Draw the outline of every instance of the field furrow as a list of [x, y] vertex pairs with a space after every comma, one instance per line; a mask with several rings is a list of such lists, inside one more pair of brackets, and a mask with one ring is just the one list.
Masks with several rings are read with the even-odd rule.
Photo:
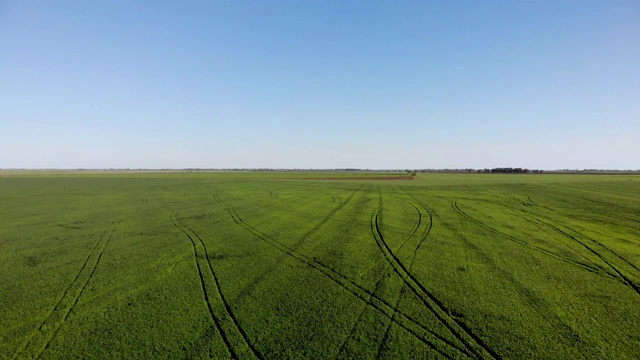
[[364, 172], [346, 179], [347, 173], [331, 172], [331, 180], [319, 178], [320, 173], [241, 171], [191, 171], [162, 173], [83, 173], [0, 177], [0, 359], [157, 359], [363, 359], [509, 359], [513, 358], [614, 359], [640, 359], [640, 228], [636, 219], [640, 211], [640, 183], [636, 175], [464, 174], [418, 173], [412, 180], [387, 180], [401, 174]]
[[172, 224], [178, 229], [188, 238], [192, 245], [195, 260], [199, 278], [203, 295], [203, 299], [206, 305], [212, 321], [216, 328], [219, 335], [220, 335], [231, 358], [239, 358], [234, 348], [231, 344], [226, 333], [222, 327], [220, 318], [216, 314], [214, 307], [210, 299], [209, 291], [207, 289], [210, 287], [205, 280], [205, 276], [202, 269], [201, 260], [203, 256], [198, 250], [198, 246], [189, 232], [181, 226], [177, 218], [177, 212], [171, 211], [169, 218]]
[[449, 315], [450, 311], [427, 290], [410, 272], [391, 250], [385, 241], [379, 227], [379, 216], [382, 209], [378, 209], [371, 215], [371, 227], [372, 233], [380, 249], [384, 254], [386, 258], [403, 280], [409, 287], [420, 299], [428, 310], [434, 314], [438, 319], [457, 339], [463, 343], [466, 348], [476, 356], [480, 358], [492, 358], [497, 359], [501, 357], [484, 344], [482, 340], [459, 321], [457, 321]]
[[[363, 287], [355, 283], [343, 275], [315, 260], [310, 259], [256, 229], [242, 220], [231, 205], [229, 206], [228, 211], [236, 223], [260, 239], [271, 245], [295, 259], [326, 276], [339, 286], [378, 311], [382, 315], [390, 319], [417, 338], [426, 345], [441, 353], [444, 356], [449, 357], [451, 356], [441, 350], [430, 340], [419, 334], [413, 327], [417, 327], [423, 330], [438, 341], [442, 341], [442, 337], [424, 326], [410, 316], [398, 311], [398, 319], [393, 318], [394, 308], [390, 303], [377, 296]], [[445, 344], [452, 347], [450, 343], [446, 342]], [[412, 325], [408, 327], [407, 322]]]
[[452, 202], [452, 206], [460, 215], [478, 225], [481, 227], [521, 245], [522, 245], [540, 253], [551, 256], [561, 261], [574, 265], [591, 272], [602, 273], [601, 269], [588, 264], [582, 263], [574, 260], [555, 253], [542, 247], [530, 244], [513, 236], [500, 231], [470, 216], [466, 212], [462, 211], [456, 201]]
[[[225, 342], [230, 346], [229, 350], [233, 358], [253, 358], [262, 359], [263, 357], [251, 342], [247, 334], [239, 322], [220, 287], [220, 283], [211, 261], [211, 255], [208, 251], [205, 241], [194, 231], [185, 225], [177, 216], [175, 211], [173, 219], [178, 227], [192, 242], [196, 251], [201, 250], [200, 254], [196, 253], [197, 259], [202, 259], [206, 262], [206, 266], [213, 281], [211, 285], [217, 294], [219, 302], [223, 305], [223, 309], [216, 303], [212, 304], [207, 298], [207, 303], [211, 311], [211, 315], [220, 326], [221, 334], [226, 338]], [[235, 337], [235, 342], [230, 343], [229, 337]], [[204, 276], [200, 279], [204, 283]], [[228, 324], [230, 320], [233, 324]], [[207, 287], [203, 285], [203, 289]], [[242, 338], [239, 341], [238, 337]]]
[[83, 263], [80, 269], [72, 281], [66, 289], [52, 310], [48, 315], [41, 323], [22, 348], [16, 352], [13, 358], [31, 358], [36, 359], [41, 357], [44, 351], [48, 348], [51, 341], [55, 336], [67, 320], [70, 314], [84, 292], [102, 258], [104, 251], [108, 245], [114, 233], [122, 221], [118, 220], [112, 222], [107, 229], [103, 232], [98, 240]]

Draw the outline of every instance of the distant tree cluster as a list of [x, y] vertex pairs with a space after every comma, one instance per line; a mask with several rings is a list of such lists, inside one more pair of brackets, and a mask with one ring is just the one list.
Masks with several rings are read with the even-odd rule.
[[[487, 168], [483, 169], [474, 169], [470, 168], [456, 169], [428, 169], [416, 170], [424, 173], [512, 173], [516, 174], [537, 173], [543, 173], [543, 170], [532, 170], [524, 168], [518, 168], [505, 167], [501, 168], [495, 168], [491, 169]], [[410, 170], [404, 170], [408, 172]]]
[[529, 173], [529, 169], [505, 167], [506, 168], [495, 168], [488, 170], [490, 169], [484, 169], [484, 172], [499, 173]]

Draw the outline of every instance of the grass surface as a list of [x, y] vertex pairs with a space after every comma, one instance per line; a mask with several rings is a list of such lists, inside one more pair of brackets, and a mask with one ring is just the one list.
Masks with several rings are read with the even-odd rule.
[[[567, 175], [421, 174], [414, 180], [318, 180], [319, 173], [142, 173], [36, 173], [4, 172], [0, 184], [0, 358], [285, 358], [620, 358], [640, 358], [640, 177], [620, 175]], [[325, 173], [323, 177], [362, 177], [382, 174]]]

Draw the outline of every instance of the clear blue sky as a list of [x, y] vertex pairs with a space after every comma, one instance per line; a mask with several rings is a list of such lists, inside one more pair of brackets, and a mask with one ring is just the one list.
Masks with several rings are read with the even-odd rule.
[[566, 168], [640, 168], [640, 2], [635, 0], [569, 1], [222, 1], [200, 2], [162, 1], [81, 1], [0, 1], [0, 168], [183, 168], [187, 167], [420, 168], [477, 168], [507, 166], [549, 169]]

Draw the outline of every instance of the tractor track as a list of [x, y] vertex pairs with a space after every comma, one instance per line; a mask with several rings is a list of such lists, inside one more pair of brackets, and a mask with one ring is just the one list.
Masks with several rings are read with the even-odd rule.
[[[418, 219], [410, 234], [405, 239], [401, 245], [396, 250], [396, 252], [400, 251], [415, 234], [417, 231], [422, 221], [422, 214], [418, 208], [414, 204], [407, 200], [403, 199], [415, 209], [418, 215]], [[389, 331], [391, 324], [396, 322], [395, 316], [399, 312], [398, 308], [400, 300], [406, 284], [404, 282], [401, 291], [395, 301], [395, 305], [392, 306], [392, 314], [389, 323], [385, 332], [385, 338]], [[343, 351], [349, 341], [353, 336], [355, 330], [358, 324], [361, 320], [367, 308], [365, 307], [360, 312], [357, 319], [354, 323], [340, 349], [339, 354]], [[384, 279], [390, 274], [396, 272], [394, 268], [388, 264], [383, 270], [380, 278], [379, 278], [374, 287], [372, 294], [375, 294], [378, 290]], [[451, 342], [442, 336], [433, 334], [442, 341], [455, 348], [466, 355], [471, 357], [471, 354], [466, 349]], [[427, 236], [431, 228], [431, 223], [428, 228], [421, 238], [421, 242]], [[374, 270], [377, 266], [377, 265], [363, 272], [360, 276], [362, 276]], [[385, 340], [383, 339], [380, 345], [382, 347]]]
[[[538, 216], [536, 216], [540, 214], [534, 214], [526, 210], [522, 209], [515, 209], [510, 206], [499, 203], [495, 203], [502, 206], [515, 214], [516, 210], [529, 216], [520, 217], [521, 219], [530, 223], [538, 228], [539, 230], [544, 231], [542, 225], [549, 227], [546, 223], [542, 222]], [[606, 269], [602, 266], [593, 262], [593, 260], [588, 258], [582, 253], [577, 251], [573, 248], [568, 245], [563, 243], [564, 246], [572, 252], [584, 259], [588, 264], [600, 270], [596, 273], [599, 275], [606, 276], [617, 280], [619, 279], [616, 274], [612, 274]], [[557, 230], [551, 229], [555, 231]]]
[[[223, 324], [225, 316], [232, 320], [233, 326], [240, 336], [250, 351], [254, 358], [263, 359], [263, 357], [257, 349], [252, 344], [249, 340], [248, 336], [244, 330], [240, 325], [221, 289], [218, 277], [211, 263], [210, 256], [205, 243], [201, 237], [197, 233], [180, 221], [177, 217], [177, 212], [174, 212], [172, 223], [186, 235], [192, 243], [197, 263], [198, 257], [195, 237], [202, 247], [203, 253], [200, 258], [204, 257], [211, 276], [214, 280], [214, 287], [224, 307], [224, 313], [217, 316], [214, 313], [215, 309], [207, 297], [206, 301], [210, 309], [210, 315], [217, 320], [222, 337], [226, 337], [225, 344], [229, 346], [229, 350], [233, 358], [238, 358], [238, 352], [231, 345], [228, 338], [230, 332], [225, 333]], [[201, 280], [201, 284], [204, 290], [206, 289], [204, 277], [202, 275], [201, 267], [198, 265]]]
[[[331, 196], [332, 200], [332, 203], [338, 203], [339, 205], [342, 204], [343, 201], [341, 197], [337, 195], [333, 195]], [[359, 190], [361, 187], [358, 189]]]
[[[392, 259], [397, 261], [398, 265], [402, 266], [406, 273], [420, 288], [427, 297], [441, 310], [445, 317], [450, 319], [454, 323], [476, 343], [472, 345], [478, 345], [492, 357], [498, 359], [500, 358], [498, 354], [493, 351], [464, 324], [460, 321], [451, 317], [449, 309], [445, 307], [443, 303], [432, 294], [418, 281], [414, 277], [412, 273], [415, 262], [419, 249], [423, 245], [433, 226], [433, 212], [440, 196], [437, 195], [431, 210], [420, 200], [403, 188], [406, 193], [425, 210], [429, 217], [429, 225], [418, 244], [411, 255], [402, 260], [395, 256], [391, 249], [384, 240], [378, 224], [378, 215], [376, 215], [375, 222], [376, 231], [384, 247], [379, 247], [384, 251], [386, 247]], [[456, 334], [454, 330], [435, 312], [433, 308], [425, 303], [434, 314], [466, 347], [467, 343]], [[408, 285], [414, 293], [416, 289], [411, 287], [411, 284], [403, 277], [404, 285], [401, 291]], [[403, 262], [412, 257], [409, 263], [409, 269], [404, 268]], [[416, 292], [416, 295], [424, 302], [425, 298], [421, 298]], [[484, 354], [480, 353], [476, 353], [480, 358]], [[395, 272], [402, 277], [399, 271]], [[390, 258], [385, 256], [388, 260]]]
[[573, 260], [543, 248], [525, 242], [513, 236], [500, 231], [489, 226], [465, 213], [459, 207], [456, 199], [452, 204], [453, 209], [459, 214], [468, 220], [489, 231], [502, 236], [514, 242], [527, 247], [543, 254], [554, 257], [558, 260], [580, 267], [584, 270], [600, 274], [602, 274], [602, 272], [599, 268]]
[[[610, 206], [616, 206], [620, 208], [621, 206], [607, 202], [602, 202], [585, 197], [584, 194], [581, 194], [581, 198], [591, 203], [593, 203], [597, 205], [600, 205], [604, 204]], [[640, 220], [635, 219], [624, 216], [616, 215], [613, 219], [618, 219], [618, 218], [633, 222], [640, 224]], [[606, 217], [612, 218], [611, 213], [609, 212], [604, 212], [600, 210], [599, 209], [595, 210], [592, 208], [591, 212], [597, 212], [598, 214], [608, 216]], [[631, 210], [627, 207], [621, 207], [624, 209], [625, 213]]]
[[424, 235], [419, 245], [416, 250], [416, 253], [424, 242], [429, 234], [433, 226], [433, 215], [436, 206], [440, 197], [440, 190], [436, 195], [434, 202], [430, 211], [428, 206], [404, 188], [401, 189], [408, 195], [418, 204], [424, 209], [429, 216], [430, 225], [427, 231]]
[[[634, 213], [639, 216], [640, 214], [637, 209], [619, 204], [620, 203], [593, 200], [584, 196], [584, 193], [580, 192], [580, 197], [584, 200], [581, 204], [572, 201], [568, 201], [567, 198], [563, 198], [558, 196], [550, 196], [562, 203], [566, 203], [576, 207], [580, 207], [584, 205], [584, 201], [598, 205], [605, 205], [615, 207], [622, 211], [615, 211], [616, 215], [615, 219], [619, 217], [633, 222], [640, 223], [640, 220], [632, 219], [617, 215], [622, 212], [623, 214]], [[590, 207], [590, 211], [602, 215], [606, 216], [611, 218], [611, 211], [604, 211], [597, 207]], [[559, 188], [572, 191], [575, 195], [580, 190], [569, 187], [557, 185], [545, 184], [545, 186]], [[579, 200], [576, 195], [569, 198], [575, 200]], [[607, 191], [607, 193], [612, 194], [611, 192]], [[586, 191], [592, 191], [591, 189]]]
[[[296, 250], [306, 242], [310, 236], [330, 220], [330, 218], [334, 216], [336, 212], [346, 206], [347, 204], [355, 194], [361, 187], [353, 192], [344, 203], [341, 201], [339, 205], [331, 210], [326, 216], [311, 229], [301, 236], [300, 240], [297, 241], [291, 246], [293, 250]], [[250, 293], [251, 293], [256, 286], [263, 281], [276, 270], [276, 267], [271, 267], [252, 280], [237, 296], [236, 300], [244, 298]], [[218, 196], [217, 201], [225, 206], [228, 212], [229, 205], [226, 205]], [[285, 253], [284, 257], [287, 257]]]
[[467, 351], [462, 351], [458, 346], [443, 338], [438, 334], [427, 328], [411, 316], [399, 311], [397, 312], [399, 319], [393, 319], [392, 313], [394, 308], [391, 304], [360, 285], [354, 282], [344, 275], [330, 268], [319, 262], [299, 253], [298, 252], [265, 234], [242, 220], [230, 204], [228, 210], [229, 214], [237, 224], [263, 241], [302, 263], [324, 275], [346, 291], [357, 297], [366, 304], [393, 321], [402, 328], [407, 331], [424, 344], [438, 352], [444, 357], [451, 358], [451, 356], [441, 350], [431, 341], [410, 327], [411, 325], [415, 326], [454, 349], [467, 355]]
[[[553, 229], [557, 232], [574, 241], [579, 244], [606, 264], [622, 279], [624, 284], [628, 286], [640, 296], [640, 287], [636, 284], [615, 265], [599, 252], [594, 249], [590, 246], [579, 240], [574, 236], [554, 225], [546, 221], [540, 219], [536, 219], [541, 223]], [[595, 244], [607, 250], [630, 265], [635, 269], [635, 267], [619, 255], [596, 241], [565, 225], [562, 225], [571, 231], [589, 240]]]
[[[431, 230], [433, 222], [433, 219], [431, 213], [426, 206], [421, 203], [419, 203], [427, 212], [429, 214], [430, 222], [427, 229], [421, 238], [416, 247], [412, 252], [413, 253], [404, 259], [405, 261], [410, 257], [411, 257], [409, 269], [412, 269], [419, 249]], [[418, 220], [413, 230], [401, 245], [396, 251], [397, 254], [402, 248], [416, 232], [420, 225], [422, 218], [422, 213], [418, 207], [407, 199], [402, 199], [411, 205], [418, 212]], [[387, 326], [383, 338], [380, 343], [377, 352], [376, 358], [381, 358], [382, 352], [389, 337], [392, 322], [390, 321]], [[395, 301], [394, 311], [392, 315], [392, 320], [395, 318], [396, 314], [402, 298], [406, 291], [407, 284], [404, 280]], [[395, 269], [390, 265], [386, 265], [390, 267], [395, 273]], [[417, 200], [405, 190], [416, 202]], [[468, 352], [467, 355], [472, 356]]]
[[341, 201], [339, 205], [334, 208], [318, 223], [311, 229], [304, 234], [298, 241], [291, 245], [292, 250], [296, 250], [306, 242], [311, 235], [312, 235], [328, 222], [335, 214], [350, 202], [353, 197], [363, 186], [361, 186], [352, 192], [344, 202]]
[[535, 289], [530, 288], [520, 281], [510, 272], [504, 268], [490, 255], [479, 246], [470, 241], [466, 236], [462, 235], [461, 240], [478, 255], [482, 262], [489, 266], [491, 270], [497, 273], [499, 277], [508, 281], [514, 288], [519, 295], [544, 319], [554, 323], [554, 327], [563, 334], [559, 336], [573, 337], [578, 331], [568, 323], [556, 312], [551, 309], [553, 309], [543, 296], [538, 295]]
[[[590, 259], [580, 252], [577, 251], [573, 248], [568, 245], [563, 243], [564, 246], [572, 252], [576, 254], [600, 270], [599, 275], [607, 276], [611, 278], [618, 279], [616, 275], [611, 273], [606, 269], [602, 266], [595, 263]], [[546, 224], [539, 220], [541, 219], [535, 217], [531, 218], [526, 217], [522, 217], [522, 219], [532, 224], [542, 231], [544, 231], [542, 225], [550, 227]], [[530, 215], [529, 213], [522, 211], [525, 213]], [[557, 232], [554, 228], [553, 230]]]
[[[122, 221], [120, 220], [110, 222], [110, 226], [103, 232], [71, 282], [57, 302], [53, 309], [39, 325], [36, 333], [32, 334], [25, 344], [15, 353], [12, 359], [23, 357], [40, 358], [60, 329], [67, 320], [70, 314], [77, 304], [86, 287], [92, 278], [105, 250], [109, 243], [114, 233]], [[79, 289], [74, 295], [72, 289], [79, 286]], [[83, 283], [81, 277], [88, 273], [88, 275]], [[29, 354], [24, 354], [25, 350]]]
[[193, 230], [185, 225], [174, 215], [176, 221], [185, 229], [187, 230], [197, 238], [201, 244], [204, 251], [204, 253], [210, 272], [214, 279], [215, 287], [228, 315], [231, 319], [235, 327], [242, 337], [248, 347], [258, 359], [263, 359], [262, 355], [259, 352], [250, 342], [246, 333], [239, 323], [221, 289], [218, 276], [215, 272], [211, 263], [210, 256], [205, 243], [201, 237]]
[[[349, 342], [353, 337], [355, 333], [357, 325], [361, 322], [367, 309], [371, 310], [371, 307], [363, 306], [358, 315], [355, 321], [351, 327], [347, 335], [339, 348], [338, 355], [345, 351]], [[382, 282], [382, 278], [377, 281], [372, 292], [374, 294], [377, 292]], [[368, 298], [371, 300], [371, 297]]]
[[[640, 276], [640, 269], [638, 266], [631, 262], [626, 258], [610, 248], [609, 246], [605, 245], [600, 241], [596, 240], [595, 239], [580, 232], [566, 225], [567, 224], [559, 223], [561, 224], [570, 230], [587, 239], [601, 247], [635, 270]], [[602, 236], [608, 236], [598, 231], [593, 231]]]
[[[401, 244], [396, 250], [396, 253], [400, 251], [413, 236], [417, 231], [422, 221], [422, 213], [417, 206], [411, 202], [405, 199], [402, 199], [406, 202], [412, 206], [416, 211], [418, 215], [418, 219], [410, 234], [409, 234]], [[427, 235], [430, 230], [430, 224], [429, 227], [427, 231]]]
[[600, 205], [604, 205], [612, 207], [615, 207], [621, 210], [620, 212], [626, 213], [631, 212], [635, 212], [637, 215], [638, 211], [638, 210], [634, 208], [627, 206], [609, 202], [608, 201], [604, 201], [594, 200], [585, 196], [584, 197], [584, 193], [580, 193], [580, 197], [584, 200], [585, 200], [593, 204]]
[[[546, 218], [546, 220], [542, 220], [541, 218], [530, 212], [522, 209], [517, 210], [532, 217], [530, 219], [526, 217], [523, 219], [538, 226], [540, 225], [544, 225], [551, 229], [572, 240], [602, 260], [600, 252], [596, 254], [595, 250], [585, 244], [574, 237], [568, 234], [552, 224], [553, 220]], [[607, 246], [596, 240], [564, 224], [560, 224], [569, 230], [588, 240], [598, 246], [604, 249], [635, 270], [640, 273], [640, 268]], [[628, 280], [621, 276], [614, 266], [603, 260], [604, 263], [615, 272], [615, 274], [611, 274], [602, 267], [585, 258], [582, 254], [577, 254], [584, 258], [602, 271], [611, 276], [617, 278], [616, 273], [624, 283], [627, 285]], [[633, 285], [634, 290], [638, 289], [637, 285]], [[512, 209], [505, 205], [508, 209]]]
[[213, 323], [221, 336], [224, 343], [232, 358], [236, 359], [238, 358], [221, 326], [219, 319], [215, 315], [212, 304], [210, 302], [208, 293], [201, 266], [198, 260], [198, 256], [197, 247], [195, 242], [188, 233], [183, 230], [174, 219], [175, 215], [173, 211], [170, 212], [169, 218], [172, 224], [187, 236], [192, 244], [194, 253], [194, 256], [203, 294], [204, 300], [207, 306], [208, 311]]
[[[417, 254], [421, 247], [423, 245], [433, 226], [433, 209], [435, 209], [435, 206], [439, 197], [437, 196], [431, 211], [427, 206], [405, 190], [410, 197], [421, 206], [424, 210], [429, 216], [429, 226], [425, 232], [422, 236], [420, 241], [414, 250], [411, 256], [413, 256], [411, 263], [410, 270], [412, 270], [413, 264], [417, 255]], [[406, 261], [409, 257], [403, 259]]]
[[436, 317], [465, 347], [470, 352], [479, 358], [489, 358], [498, 359], [501, 357], [490, 348], [475, 334], [463, 323], [451, 317], [449, 309], [419, 282], [416, 278], [406, 267], [391, 250], [389, 246], [384, 239], [379, 227], [379, 217], [382, 209], [378, 208], [371, 216], [371, 228], [373, 236], [388, 262], [393, 266], [395, 271], [424, 304]]
[[[252, 213], [256, 212], [261, 209], [268, 208], [276, 205], [296, 198], [296, 196], [287, 196], [289, 197], [279, 198], [277, 199], [258, 206], [254, 206], [249, 210], [247, 210], [247, 213]], [[218, 203], [222, 203], [222, 201], [217, 193], [213, 194], [214, 200]], [[227, 221], [226, 219], [224, 220], [218, 220], [210, 222], [209, 224], [215, 224], [223, 221]]]
[[[615, 274], [611, 274], [603, 268], [590, 261], [595, 267], [578, 262], [564, 257], [549, 251], [526, 243], [512, 236], [499, 231], [471, 217], [458, 208], [457, 200], [452, 203], [453, 208], [459, 213], [466, 218], [486, 229], [498, 234], [502, 235], [516, 242], [557, 258], [565, 262], [572, 263], [580, 266], [585, 269], [596, 273], [600, 275], [612, 276], [613, 278], [617, 278], [626, 286], [630, 287], [636, 294], [640, 295], [640, 287], [600, 253], [574, 236], [559, 228], [548, 221], [544, 221], [527, 211], [521, 209], [520, 211], [534, 217], [535, 221], [550, 228], [578, 244], [598, 258], [610, 268]], [[589, 240], [595, 244], [605, 249], [632, 267], [637, 271], [639, 269], [623, 257], [599, 242], [565, 225], [564, 226], [571, 231]]]
[[[430, 221], [429, 225], [415, 249], [408, 256], [403, 259], [405, 261], [413, 256], [411, 266], [412, 268], [417, 252], [417, 251], [428, 235], [431, 229], [433, 222], [432, 214], [424, 204], [417, 199], [405, 189], [403, 189], [408, 195], [422, 207], [424, 208], [429, 215]], [[402, 199], [413, 207], [418, 214], [418, 220], [412, 231], [395, 251], [397, 253], [402, 249], [415, 233], [421, 224], [423, 215], [419, 208], [413, 203], [407, 199]], [[383, 274], [376, 284], [373, 292], [375, 293], [384, 277], [397, 271], [390, 265], [388, 263], [387, 266], [382, 272]], [[361, 276], [367, 274], [378, 266], [376, 265], [359, 275]], [[352, 328], [349, 336], [347, 342], [357, 324], [357, 321]], [[394, 307], [394, 311], [396, 311], [398, 307], [399, 299]], [[403, 281], [403, 286], [401, 289], [402, 292], [406, 284]], [[380, 199], [379, 205], [382, 206], [382, 199]], [[359, 318], [364, 312], [364, 308], [361, 312]], [[462, 349], [462, 352], [466, 352], [466, 349]]]
[[382, 338], [378, 347], [375, 359], [381, 359], [384, 347], [387, 342], [390, 334], [391, 325], [395, 318], [397, 311], [406, 288], [406, 283], [403, 282], [402, 286], [395, 300], [394, 310], [391, 318], [389, 322], [386, 327], [385, 332]]

